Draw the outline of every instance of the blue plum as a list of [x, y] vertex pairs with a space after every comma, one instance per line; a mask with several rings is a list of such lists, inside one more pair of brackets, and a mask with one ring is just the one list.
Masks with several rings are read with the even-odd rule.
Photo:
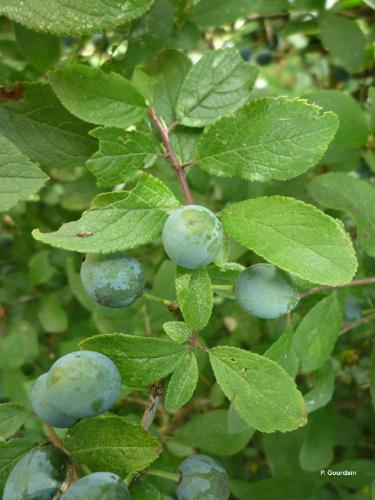
[[176, 492], [178, 500], [227, 500], [229, 497], [229, 481], [228, 476], [224, 468], [216, 461], [210, 457], [205, 455], [194, 455], [184, 460], [180, 466], [179, 470], [181, 474], [181, 480], [176, 487]]
[[116, 253], [106, 255], [92, 254], [88, 254], [82, 264], [80, 273], [83, 286], [90, 297], [98, 303], [106, 307], [119, 308], [132, 304], [142, 294], [144, 287], [144, 276], [142, 268], [138, 260], [127, 254], [123, 253]]
[[127, 485], [122, 481], [120, 477], [112, 473], [104, 472], [96, 472], [86, 476], [76, 482], [62, 495], [61, 500], [130, 500], [130, 495]]
[[64, 482], [68, 474], [68, 469], [69, 461], [67, 456], [60, 450], [52, 446], [32, 450], [21, 458], [12, 470], [6, 482], [3, 495], [3, 500], [51, 500], [60, 489], [61, 484]]
[[45, 373], [36, 380], [32, 388], [30, 398], [32, 407], [37, 416], [41, 418], [45, 422], [55, 427], [67, 428], [73, 425], [77, 419], [66, 415], [56, 408], [52, 406], [49, 400], [47, 386], [48, 373]]
[[78, 351], [64, 356], [55, 362], [48, 373], [47, 384], [48, 397], [51, 405], [70, 417], [81, 418], [96, 416], [108, 410], [119, 397], [121, 390], [121, 377], [116, 365], [106, 356], [100, 353], [91, 351]]
[[221, 250], [223, 243], [223, 231], [221, 223], [214, 213], [202, 206], [192, 205], [188, 205], [174, 211], [168, 218], [164, 226], [162, 236], [164, 248], [167, 254], [172, 261], [185, 268], [194, 269], [206, 266], [215, 260]]
[[241, 273], [235, 285], [235, 294], [238, 302], [243, 309], [255, 317], [267, 319], [273, 319], [278, 318], [294, 309], [299, 301], [299, 294], [287, 275], [271, 264], [261, 263], [263, 264], [256, 264], [248, 268]]

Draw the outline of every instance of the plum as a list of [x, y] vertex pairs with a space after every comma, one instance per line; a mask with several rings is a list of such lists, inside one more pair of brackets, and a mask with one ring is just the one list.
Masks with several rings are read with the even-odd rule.
[[188, 205], [174, 211], [168, 218], [164, 226], [162, 236], [164, 248], [167, 254], [172, 261], [185, 268], [192, 269], [206, 266], [215, 260], [221, 250], [223, 243], [223, 231], [221, 223], [214, 213], [202, 206], [194, 205]]
[[90, 297], [98, 303], [106, 307], [119, 308], [132, 304], [142, 294], [144, 287], [144, 276], [142, 268], [138, 260], [125, 253], [115, 253], [106, 255], [92, 254], [88, 254], [82, 264], [80, 273], [83, 286]]
[[235, 294], [238, 302], [242, 308], [250, 314], [258, 318], [271, 319], [278, 318], [294, 309], [299, 301], [299, 294], [287, 275], [271, 264], [262, 263], [256, 264], [244, 270], [240, 275], [235, 285]]
[[44, 373], [36, 380], [32, 388], [30, 398], [32, 407], [37, 416], [47, 423], [55, 427], [67, 428], [73, 425], [77, 419], [66, 415], [56, 408], [51, 405], [48, 395], [47, 384], [48, 373]]
[[176, 492], [178, 500], [227, 500], [229, 497], [229, 480], [225, 469], [216, 461], [210, 457], [205, 455], [194, 455], [184, 460], [180, 466], [179, 470], [181, 474], [181, 479], [176, 488]]
[[3, 500], [52, 500], [60, 489], [62, 483], [67, 479], [69, 462], [68, 458], [62, 450], [52, 446], [35, 449], [23, 456], [17, 463], [10, 473], [4, 487]]
[[121, 388], [121, 377], [116, 365], [106, 356], [100, 353], [91, 351], [79, 351], [65, 355], [53, 364], [48, 374], [47, 383], [48, 398], [51, 405], [72, 418], [82, 418], [96, 416], [108, 410], [120, 396]]
[[122, 481], [120, 477], [115, 474], [107, 472], [98, 472], [87, 475], [76, 482], [62, 495], [61, 500], [130, 500], [130, 495], [127, 485]]

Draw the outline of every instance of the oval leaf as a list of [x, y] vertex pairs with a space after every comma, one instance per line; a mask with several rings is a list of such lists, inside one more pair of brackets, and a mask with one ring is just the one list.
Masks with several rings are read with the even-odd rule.
[[315, 207], [294, 199], [280, 196], [261, 197], [233, 204], [221, 212], [221, 217], [224, 227], [228, 234], [240, 243], [272, 263], [285, 270], [311, 282], [334, 286], [344, 284], [351, 280], [357, 269], [357, 262], [351, 241], [343, 229], [342, 224], [319, 210]]

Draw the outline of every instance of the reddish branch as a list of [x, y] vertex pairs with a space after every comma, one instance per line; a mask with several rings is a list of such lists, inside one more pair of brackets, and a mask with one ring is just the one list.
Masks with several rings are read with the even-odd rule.
[[300, 294], [300, 297], [303, 298], [319, 293], [325, 290], [338, 289], [349, 287], [358, 286], [364, 285], [375, 284], [375, 277], [368, 277], [370, 278], [357, 279], [343, 285], [340, 285], [336, 287], [334, 287], [327, 285], [323, 285], [306, 291]]
[[187, 164], [182, 164], [178, 161], [177, 157], [170, 140], [170, 129], [168, 129], [157, 115], [154, 109], [151, 106], [148, 110], [148, 114], [151, 120], [158, 130], [162, 140], [164, 147], [166, 151], [166, 155], [174, 169], [176, 173], [184, 195], [185, 199], [188, 204], [193, 204], [193, 199], [183, 170]]

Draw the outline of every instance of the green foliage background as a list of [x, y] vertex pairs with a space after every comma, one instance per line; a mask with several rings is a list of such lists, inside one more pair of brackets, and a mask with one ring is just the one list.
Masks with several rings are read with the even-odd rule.
[[[375, 499], [375, 356], [373, 352], [375, 309], [375, 171], [374, 132], [375, 120], [373, 0], [267, 0], [144, 0], [74, 1], [71, 8], [55, 0], [0, 0], [0, 401], [0, 490], [18, 458], [48, 437], [41, 421], [32, 413], [28, 395], [33, 381], [59, 357], [82, 347], [103, 352], [115, 360], [123, 379], [123, 396], [109, 415], [83, 420], [67, 431], [57, 431], [65, 447], [85, 471], [109, 470], [129, 479], [141, 471], [141, 478], [131, 484], [132, 499], [158, 500], [174, 494], [174, 483], [156, 472], [175, 473], [183, 458], [197, 451], [217, 458], [228, 471], [233, 499]], [[176, 268], [166, 257], [159, 237], [168, 214], [186, 201], [174, 167], [181, 164], [195, 203], [207, 206], [221, 217], [227, 237], [222, 255], [206, 269], [191, 271]], [[146, 277], [146, 294], [132, 306], [117, 310], [97, 305], [84, 293], [78, 269], [86, 252], [106, 253], [126, 249], [141, 261]], [[265, 260], [288, 272], [304, 297], [292, 315], [275, 320], [259, 320], [239, 310], [231, 286], [243, 268]], [[140, 424], [150, 397], [150, 386], [166, 393], [148, 432]], [[174, 156], [166, 156], [158, 123], [168, 135]], [[354, 470], [356, 475], [341, 476], [327, 471]], [[362, 280], [354, 286], [346, 286], [352, 279]]]

